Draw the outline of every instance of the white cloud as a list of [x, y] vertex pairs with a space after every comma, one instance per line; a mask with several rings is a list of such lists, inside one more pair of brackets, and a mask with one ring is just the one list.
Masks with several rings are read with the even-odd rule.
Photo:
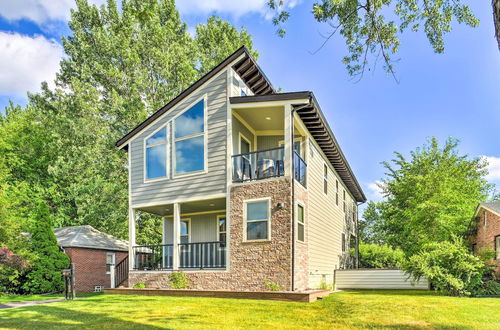
[[59, 68], [59, 63], [64, 53], [62, 46], [56, 41], [52, 39], [50, 40], [42, 36], [37, 36], [31, 37], [15, 33], [0, 32], [0, 95], [4, 95], [25, 96], [27, 91], [38, 92], [41, 81], [47, 81], [51, 85]]
[[[2, 0], [0, 3], [0, 15], [10, 21], [14, 21], [22, 19], [26, 19], [42, 25], [50, 21], [67, 21], [70, 17], [70, 9], [76, 7], [75, 0]], [[105, 3], [105, 0], [94, 0], [89, 2], [97, 5]]]
[[376, 180], [378, 181], [373, 182], [368, 184], [369, 198], [370, 199], [374, 201], [379, 201], [383, 199], [384, 198], [383, 191], [381, 187], [381, 185], [383, 185], [382, 181]]
[[[239, 17], [249, 13], [259, 13], [268, 19], [273, 16], [270, 12], [270, 10], [267, 6], [268, 0], [242, 0], [238, 1], [232, 0], [178, 0], [176, 3], [178, 10], [183, 14], [209, 14], [215, 12], [228, 14]], [[299, 4], [303, 0], [285, 0], [283, 7], [286, 9], [290, 9]]]
[[492, 181], [496, 181], [500, 182], [500, 157], [490, 156], [481, 156], [488, 162], [488, 166], [487, 168], [489, 172], [489, 173], [486, 177], [487, 180]]

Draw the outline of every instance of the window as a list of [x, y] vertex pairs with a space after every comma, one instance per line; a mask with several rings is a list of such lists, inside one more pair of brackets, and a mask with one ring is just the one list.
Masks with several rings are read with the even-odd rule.
[[269, 239], [270, 209], [270, 200], [262, 200], [258, 201], [246, 202], [246, 207], [245, 222], [246, 226], [245, 230], [246, 240], [265, 240]]
[[336, 204], [338, 207], [339, 203], [339, 183], [337, 179], [336, 181]]
[[305, 229], [304, 212], [304, 208], [302, 205], [298, 205], [297, 208], [297, 239], [300, 241], [304, 242], [305, 240]]
[[483, 224], [485, 228], [487, 225], [487, 213], [488, 215], [487, 211], [484, 211], [484, 223]]
[[145, 179], [153, 179], [165, 177], [167, 176], [167, 127], [162, 127], [152, 135], [145, 140]]
[[226, 242], [226, 227], [227, 229], [226, 217], [224, 216], [219, 216], [218, 219], [218, 240], [221, 242]]
[[343, 211], [346, 212], [346, 192], [347, 191], [343, 190]]
[[246, 94], [244, 90], [242, 89], [241, 88], [240, 96], [246, 96]]
[[111, 272], [111, 268], [115, 265], [115, 253], [107, 253], [106, 256], [106, 272], [109, 274]]
[[495, 238], [495, 258], [496, 260], [500, 260], [500, 235], [497, 235]]
[[180, 242], [181, 244], [190, 242], [190, 220], [188, 219], [184, 219], [180, 221]]
[[174, 120], [175, 130], [175, 174], [178, 175], [187, 173], [200, 172], [205, 170], [205, 113], [204, 100], [202, 100]]
[[324, 166], [324, 194], [327, 194], [328, 192], [328, 168], [326, 164]]
[[341, 241], [342, 247], [342, 252], [345, 252], [346, 248], [346, 238], [344, 233], [342, 233], [342, 238], [341, 236], [342, 243]]

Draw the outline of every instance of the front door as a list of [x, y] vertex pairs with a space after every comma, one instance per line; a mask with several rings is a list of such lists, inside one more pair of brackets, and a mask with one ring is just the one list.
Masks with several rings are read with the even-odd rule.
[[111, 288], [115, 288], [115, 253], [107, 253], [106, 256], [106, 268], [107, 274], [111, 275], [110, 276], [110, 286]]

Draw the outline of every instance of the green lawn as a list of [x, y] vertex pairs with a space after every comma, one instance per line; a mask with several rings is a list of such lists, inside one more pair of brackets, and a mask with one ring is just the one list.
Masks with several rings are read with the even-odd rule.
[[75, 328], [80, 326], [106, 328], [142, 328], [146, 329], [161, 328], [209, 329], [232, 328], [374, 328], [413, 328], [500, 329], [500, 300], [492, 298], [458, 298], [439, 296], [429, 292], [407, 291], [354, 291], [337, 293], [323, 300], [310, 304], [286, 302], [208, 298], [187, 298], [110, 295], [99, 295], [73, 301], [7, 310], [0, 310], [0, 327], [9, 328], [49, 328], [60, 327]]
[[37, 295], [24, 295], [4, 294], [0, 294], [0, 304], [3, 303], [17, 302], [28, 301], [44, 300], [53, 299], [64, 298], [64, 294], [59, 294]]

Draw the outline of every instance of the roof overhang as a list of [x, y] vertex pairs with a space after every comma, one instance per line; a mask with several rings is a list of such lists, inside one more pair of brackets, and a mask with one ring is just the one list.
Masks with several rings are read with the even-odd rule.
[[294, 105], [294, 109], [304, 124], [307, 129], [337, 172], [357, 202], [366, 202], [366, 198], [351, 168], [323, 114], [313, 93], [309, 91], [304, 91], [300, 92], [282, 93], [277, 94], [231, 97], [230, 100], [232, 107], [240, 105], [248, 106], [252, 104], [257, 105], [272, 102], [289, 102]]
[[473, 217], [477, 217], [478, 213], [479, 213], [480, 209], [484, 209], [498, 216], [500, 216], [500, 213], [492, 209], [487, 206], [480, 203], [476, 208], [475, 212]]
[[235, 70], [254, 93], [259, 95], [266, 94], [275, 93], [273, 86], [257, 64], [246, 47], [242, 46], [218, 65], [186, 89], [164, 106], [150, 116], [115, 143], [116, 147], [127, 150], [129, 141], [136, 135], [156, 120], [213, 77], [230, 65]]

